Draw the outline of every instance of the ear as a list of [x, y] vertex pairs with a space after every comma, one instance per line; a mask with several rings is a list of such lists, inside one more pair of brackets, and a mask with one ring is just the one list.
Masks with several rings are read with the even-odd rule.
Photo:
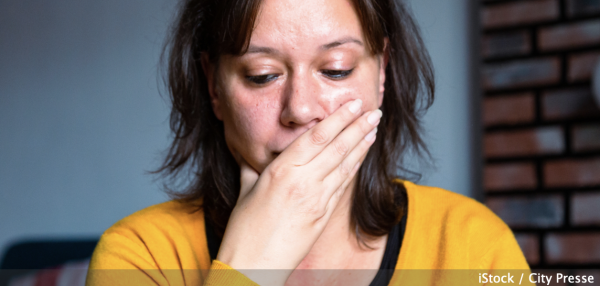
[[222, 105], [221, 100], [216, 92], [214, 76], [215, 72], [215, 67], [210, 61], [207, 53], [201, 53], [201, 62], [202, 68], [207, 80], [208, 89], [211, 101], [212, 108], [215, 115], [219, 120], [222, 120], [222, 112], [221, 107]]
[[389, 61], [389, 38], [385, 36], [384, 41], [384, 45], [383, 52], [379, 57], [379, 85], [378, 104], [380, 108], [382, 104], [385, 88], [386, 72], [386, 68]]

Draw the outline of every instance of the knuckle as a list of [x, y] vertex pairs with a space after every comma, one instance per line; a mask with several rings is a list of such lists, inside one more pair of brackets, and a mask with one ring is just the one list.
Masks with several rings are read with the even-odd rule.
[[317, 145], [324, 145], [328, 140], [328, 136], [326, 132], [324, 130], [320, 129], [315, 129], [311, 134], [309, 139], [312, 144]]
[[343, 142], [339, 141], [335, 141], [333, 144], [333, 148], [336, 154], [343, 156], [344, 156], [348, 153], [349, 149], [347, 145]]
[[339, 167], [339, 171], [343, 177], [347, 176], [351, 171], [351, 169], [348, 165], [347, 163], [341, 163]]
[[282, 177], [286, 172], [286, 167], [280, 164], [273, 164], [268, 167], [268, 173], [271, 178], [277, 178]]
[[306, 206], [306, 208], [304, 209], [304, 213], [309, 216], [315, 218], [319, 218], [325, 215], [326, 210], [323, 208], [318, 206], [318, 204], [313, 204]]

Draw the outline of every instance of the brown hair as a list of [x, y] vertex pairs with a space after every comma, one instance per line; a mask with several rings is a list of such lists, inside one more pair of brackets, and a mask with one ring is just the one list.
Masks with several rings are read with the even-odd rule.
[[[207, 53], [211, 62], [218, 66], [219, 57], [224, 54], [241, 55], [246, 51], [260, 6], [261, 0], [184, 0], [166, 46], [168, 69], [167, 80], [172, 103], [170, 123], [174, 138], [162, 167], [157, 171], [169, 178], [169, 194], [188, 203], [198, 203], [212, 223], [217, 233], [222, 234], [239, 195], [239, 167], [226, 146], [223, 123], [215, 117], [212, 110], [206, 77], [201, 66], [201, 53]], [[434, 96], [434, 83], [432, 66], [416, 25], [403, 3], [392, 0], [351, 0], [359, 17], [368, 46], [372, 54], [383, 54], [385, 37], [389, 39], [389, 60], [386, 70], [385, 90], [382, 107], [383, 117], [379, 126], [378, 137], [368, 153], [357, 175], [351, 214], [351, 222], [360, 241], [365, 243], [365, 238], [386, 235], [405, 213], [407, 203], [406, 191], [403, 185], [392, 182], [411, 173], [402, 167], [403, 156], [411, 150], [420, 155], [429, 154], [420, 134], [420, 119], [424, 111], [432, 104]]]

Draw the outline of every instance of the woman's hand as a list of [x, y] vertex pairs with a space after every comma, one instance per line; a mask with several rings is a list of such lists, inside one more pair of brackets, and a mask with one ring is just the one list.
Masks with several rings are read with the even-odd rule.
[[[229, 220], [217, 259], [240, 271], [260, 285], [283, 285], [288, 277], [308, 253], [322, 232], [341, 197], [353, 179], [363, 158], [374, 141], [381, 114], [379, 110], [368, 112], [360, 116], [362, 101], [356, 100], [345, 105], [296, 139], [274, 161], [270, 163], [260, 176], [241, 158], [241, 185], [240, 196]], [[277, 269], [277, 271], [256, 271], [256, 269]]]

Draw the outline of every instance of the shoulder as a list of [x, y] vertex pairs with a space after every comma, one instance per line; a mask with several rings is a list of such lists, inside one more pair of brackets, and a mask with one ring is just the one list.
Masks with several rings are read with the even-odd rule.
[[105, 233], [120, 232], [128, 230], [135, 230], [142, 233], [160, 230], [167, 230], [170, 232], [182, 232], [190, 224], [194, 224], [203, 223], [203, 213], [198, 207], [175, 200], [165, 202], [151, 206], [138, 211], [122, 219], [109, 228]]
[[409, 212], [411, 208], [416, 211], [415, 215], [418, 217], [426, 217], [430, 222], [449, 223], [454, 226], [480, 229], [481, 227], [485, 227], [491, 231], [497, 231], [504, 232], [510, 230], [506, 224], [486, 206], [479, 202], [471, 198], [441, 188], [417, 185], [407, 181], [402, 181], [407, 191], [409, 206]]
[[[430, 268], [471, 268], [488, 267], [492, 261], [496, 261], [504, 256], [519, 257], [518, 265], [522, 267], [522, 254], [510, 229], [504, 222], [487, 207], [474, 199], [440, 188], [417, 185], [407, 181], [401, 181], [406, 188], [408, 199], [408, 211], [407, 230], [405, 236], [407, 243], [411, 248], [412, 256], [434, 254], [431, 259], [423, 262], [419, 267]], [[514, 264], [506, 264], [505, 267], [512, 268]], [[498, 251], [504, 251], [508, 253], [500, 255]]]
[[190, 235], [199, 234], [199, 230], [204, 228], [204, 221], [203, 212], [192, 206], [179, 201], [174, 200], [151, 206], [136, 212], [122, 219], [105, 231], [102, 237], [113, 235], [117, 235], [135, 240], [142, 240], [146, 243], [157, 242], [164, 238], [169, 238], [178, 239]]
[[180, 268], [197, 269], [202, 267], [207, 262], [206, 268], [210, 266], [210, 261], [206, 247], [203, 212], [196, 207], [179, 201], [173, 200], [146, 208], [136, 212], [120, 220], [104, 232], [93, 255], [91, 264], [96, 268], [108, 268], [117, 269], [132, 268], [153, 269]]

